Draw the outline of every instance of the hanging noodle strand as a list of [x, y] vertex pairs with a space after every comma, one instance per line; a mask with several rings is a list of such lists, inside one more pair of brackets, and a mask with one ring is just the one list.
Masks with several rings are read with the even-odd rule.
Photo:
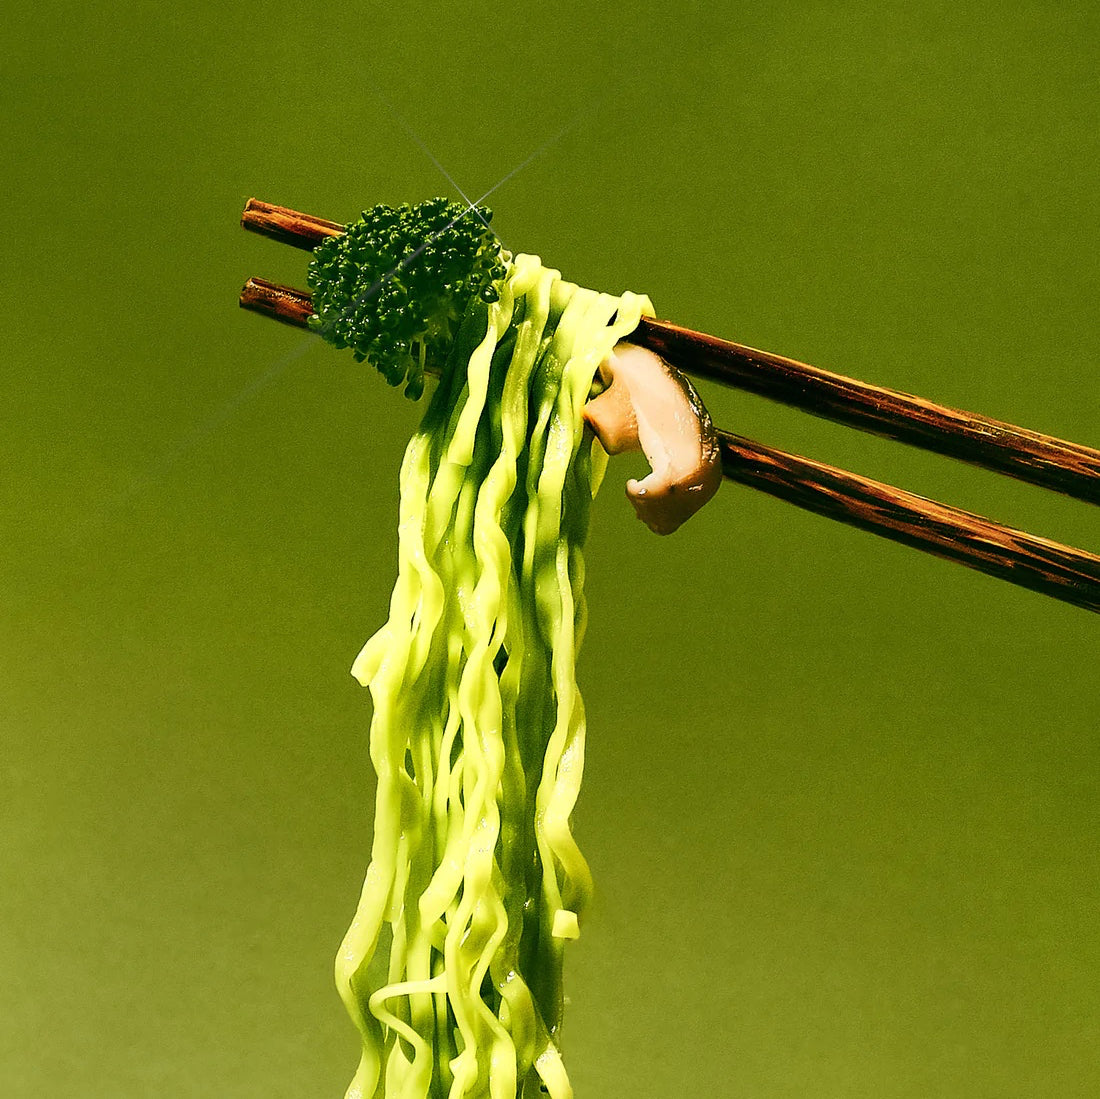
[[591, 874], [569, 828], [583, 769], [585, 719], [574, 667], [585, 624], [583, 547], [591, 503], [607, 462], [603, 451], [583, 429], [582, 411], [600, 361], [653, 309], [645, 296], [596, 294], [567, 282], [532, 255], [511, 260], [499, 301], [470, 309], [419, 429], [409, 443], [400, 474], [399, 567], [387, 622], [363, 648], [352, 669], [374, 700], [369, 750], [377, 779], [373, 846], [361, 899], [336, 961], [337, 987], [362, 1037], [361, 1063], [346, 1096], [353, 1099], [569, 1099], [573, 1093], [560, 1055], [563, 953], [592, 892]]

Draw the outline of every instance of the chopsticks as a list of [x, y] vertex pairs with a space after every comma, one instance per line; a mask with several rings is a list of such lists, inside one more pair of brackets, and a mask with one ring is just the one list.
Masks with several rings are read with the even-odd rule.
[[[1100, 451], [837, 374], [662, 321], [645, 318], [629, 339], [651, 349], [685, 372], [780, 401], [813, 414], [991, 469], [1093, 503], [1100, 503]], [[724, 476], [800, 507], [1095, 612], [1100, 612], [1100, 556], [1008, 527], [985, 518], [825, 464], [777, 450], [725, 431], [719, 431]], [[241, 216], [242, 227], [306, 250], [344, 230], [341, 224], [250, 198]], [[314, 310], [308, 292], [252, 278], [241, 289], [240, 306], [303, 328]]]

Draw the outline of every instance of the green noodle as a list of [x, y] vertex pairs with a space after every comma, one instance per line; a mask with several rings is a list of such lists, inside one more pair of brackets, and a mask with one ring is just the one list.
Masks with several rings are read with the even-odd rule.
[[406, 450], [400, 478], [399, 568], [387, 622], [363, 648], [352, 670], [374, 699], [369, 751], [377, 776], [374, 839], [361, 901], [335, 962], [338, 988], [362, 1036], [362, 1057], [347, 1099], [527, 1099], [538, 1094], [567, 1099], [573, 1094], [560, 1053], [563, 950], [592, 891], [590, 872], [569, 828], [583, 768], [585, 717], [575, 678], [575, 658], [585, 628], [583, 541], [607, 456], [583, 428], [582, 411], [599, 363], [651, 308], [648, 299], [629, 293], [617, 298], [569, 284], [531, 255], [511, 261], [498, 303], [471, 306], [420, 426]]

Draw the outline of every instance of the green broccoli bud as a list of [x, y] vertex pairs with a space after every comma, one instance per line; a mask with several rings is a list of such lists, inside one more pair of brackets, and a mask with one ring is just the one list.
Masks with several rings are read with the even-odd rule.
[[309, 327], [337, 348], [350, 347], [357, 361], [367, 362], [379, 370], [391, 385], [405, 384], [405, 394], [414, 400], [422, 394], [424, 370], [441, 370], [467, 308], [478, 301], [489, 303], [500, 299], [495, 283], [507, 275], [500, 243], [487, 225], [493, 214], [486, 207], [475, 209], [436, 197], [412, 206], [406, 203], [396, 208], [381, 204], [367, 210], [339, 236], [324, 241], [315, 250], [307, 273], [315, 312]]

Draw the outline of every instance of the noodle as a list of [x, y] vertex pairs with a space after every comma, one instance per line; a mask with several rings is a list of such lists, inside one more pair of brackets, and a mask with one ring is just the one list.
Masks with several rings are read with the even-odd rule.
[[648, 299], [628, 293], [619, 298], [576, 287], [529, 255], [511, 261], [499, 301], [470, 308], [422, 422], [407, 448], [400, 475], [399, 566], [387, 622], [364, 647], [351, 670], [374, 699], [369, 751], [377, 776], [374, 839], [361, 899], [336, 961], [337, 987], [362, 1036], [362, 1056], [347, 1099], [568, 1099], [573, 1093], [560, 1056], [563, 950], [592, 891], [591, 874], [569, 828], [583, 769], [585, 717], [575, 678], [575, 658], [585, 627], [583, 541], [607, 456], [582, 426], [582, 410], [600, 362], [651, 308]]

